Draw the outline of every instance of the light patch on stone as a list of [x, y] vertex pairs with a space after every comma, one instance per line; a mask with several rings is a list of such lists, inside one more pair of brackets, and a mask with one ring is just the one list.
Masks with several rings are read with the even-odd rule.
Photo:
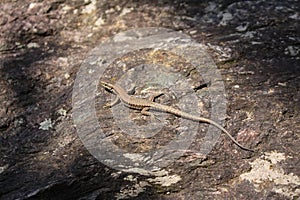
[[124, 155], [124, 157], [131, 159], [133, 162], [142, 161], [146, 158], [140, 154], [132, 153], [126, 153], [122, 155]]
[[141, 168], [132, 168], [123, 170], [125, 172], [133, 173], [137, 173], [145, 176], [150, 175], [151, 175], [151, 171], [146, 170]]
[[289, 47], [285, 48], [284, 53], [287, 55], [295, 56], [299, 54], [300, 52], [300, 48], [296, 46], [287, 46]]
[[65, 79], [69, 79], [70, 78], [70, 74], [69, 73], [65, 73], [64, 76]]
[[91, 4], [90, 2], [87, 6], [86, 5], [82, 11], [82, 14], [90, 14], [95, 11], [96, 11], [97, 7], [96, 6], [97, 1], [95, 0], [91, 0]]
[[66, 5], [62, 7], [63, 12], [64, 11], [68, 11], [72, 9], [72, 7], [68, 5]]
[[143, 169], [141, 168], [129, 168], [131, 169], [123, 170], [125, 172], [133, 173], [137, 173], [141, 175], [148, 176], [154, 176], [158, 177], [159, 176], [163, 176], [168, 175], [168, 171], [167, 171], [163, 169], [162, 170], [158, 168], [151, 170], [153, 171]]
[[267, 153], [263, 156], [250, 163], [252, 167], [251, 171], [240, 175], [240, 180], [247, 180], [251, 182], [254, 186], [256, 191], [259, 192], [265, 190], [270, 187], [272, 191], [278, 193], [287, 197], [292, 198], [299, 196], [300, 192], [296, 187], [300, 185], [300, 178], [292, 173], [286, 175], [283, 169], [279, 164], [279, 162], [284, 160], [287, 158], [284, 153], [280, 153], [273, 151], [274, 152]]
[[44, 130], [50, 130], [48, 129], [53, 128], [53, 125], [51, 119], [45, 119], [44, 121], [39, 124], [40, 125], [39, 129]]
[[105, 22], [103, 18], [101, 17], [100, 17], [96, 20], [95, 25], [96, 26], [102, 26]]
[[57, 111], [58, 114], [62, 116], [66, 116], [67, 115], [67, 111], [65, 109], [61, 108]]
[[120, 16], [123, 16], [129, 13], [135, 9], [131, 7], [132, 8], [124, 8], [120, 14]]
[[299, 13], [295, 12], [297, 13], [293, 13], [295, 14], [289, 16], [290, 19], [300, 20], [300, 16]]
[[147, 179], [148, 181], [153, 183], [156, 184], [166, 187], [168, 187], [180, 181], [181, 179], [181, 177], [180, 176], [175, 174], [176, 175], [168, 175], [160, 177], [151, 178]]
[[236, 27], [236, 30], [239, 32], [243, 32], [247, 30], [249, 25], [247, 22], [246, 24], [242, 24]]
[[41, 8], [42, 4], [43, 3], [30, 3], [28, 8], [28, 12], [32, 12], [34, 9], [39, 7], [40, 6]]
[[222, 18], [221, 23], [220, 21], [219, 25], [224, 26], [228, 25], [229, 21], [231, 21], [233, 19], [233, 15], [231, 13], [227, 12], [223, 13], [219, 13], [219, 16], [223, 17]]
[[29, 48], [38, 48], [41, 46], [37, 43], [33, 42], [32, 43], [28, 43], [27, 46]]
[[257, 34], [257, 32], [255, 31], [246, 31], [248, 32], [244, 32], [246, 33], [241, 36], [244, 38], [254, 38], [255, 34]]
[[[180, 181], [181, 179], [181, 177], [180, 176], [175, 174], [173, 175], [169, 175], [169, 172], [163, 169], [161, 170], [152, 171], [148, 171], [143, 169], [137, 168], [131, 168], [127, 170], [124, 171], [133, 173], [132, 172], [140, 174], [146, 176], [155, 176], [155, 178], [148, 178], [147, 181], [152, 183], [166, 187], [168, 187]], [[132, 181], [136, 181], [136, 179], [132, 176], [130, 175], [124, 178], [126, 180]]]
[[0, 174], [4, 172], [8, 167], [8, 164], [7, 164], [3, 166], [0, 166]]
[[129, 182], [137, 181], [137, 178], [132, 175], [129, 175], [125, 177], [124, 180], [131, 181]]

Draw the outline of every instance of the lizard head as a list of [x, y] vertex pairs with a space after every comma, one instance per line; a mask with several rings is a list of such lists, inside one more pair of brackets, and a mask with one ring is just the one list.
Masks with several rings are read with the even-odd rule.
[[112, 84], [102, 81], [99, 83], [106, 89], [112, 92], [114, 91], [114, 86]]

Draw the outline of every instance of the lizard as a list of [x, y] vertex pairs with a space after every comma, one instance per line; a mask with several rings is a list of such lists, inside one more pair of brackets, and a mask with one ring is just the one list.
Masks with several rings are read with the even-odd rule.
[[114, 85], [110, 83], [102, 81], [100, 81], [100, 84], [106, 89], [116, 95], [116, 96], [115, 100], [111, 102], [111, 103], [104, 106], [105, 107], [111, 107], [115, 105], [121, 101], [127, 106], [130, 108], [132, 108], [140, 110], [143, 115], [147, 115], [154, 116], [153, 113], [149, 112], [150, 107], [151, 108], [156, 110], [165, 112], [170, 113], [183, 118], [195, 121], [202, 122], [214, 125], [216, 127], [224, 132], [236, 145], [242, 149], [253, 152], [255, 150], [245, 147], [235, 140], [235, 138], [224, 128], [221, 125], [214, 121], [210, 119], [193, 115], [182, 111], [173, 107], [161, 104], [154, 101], [155, 97], [161, 95], [162, 93], [158, 95], [152, 95], [149, 99], [137, 98], [132, 95], [129, 95], [123, 88], [116, 84]]

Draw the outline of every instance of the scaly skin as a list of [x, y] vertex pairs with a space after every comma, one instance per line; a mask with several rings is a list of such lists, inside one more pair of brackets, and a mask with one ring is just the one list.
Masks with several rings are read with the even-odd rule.
[[195, 121], [203, 122], [211, 124], [223, 131], [236, 145], [245, 150], [254, 152], [254, 150], [245, 147], [236, 141], [232, 135], [229, 132], [216, 122], [212, 120], [206, 118], [195, 116], [174, 108], [169, 106], [164, 105], [151, 101], [155, 98], [152, 98], [152, 100], [144, 99], [137, 98], [127, 94], [127, 93], [122, 87], [105, 82], [101, 81], [100, 83], [103, 87], [107, 89], [116, 95], [118, 99], [117, 98], [111, 106], [115, 105], [115, 104], [120, 100], [125, 103], [129, 107], [142, 110], [142, 114], [149, 115], [154, 115], [148, 111], [150, 108], [165, 112], [174, 114], [174, 115], [178, 116]]

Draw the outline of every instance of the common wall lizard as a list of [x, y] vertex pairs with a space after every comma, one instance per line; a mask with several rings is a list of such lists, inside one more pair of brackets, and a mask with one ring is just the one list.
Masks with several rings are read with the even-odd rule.
[[150, 99], [147, 99], [137, 98], [131, 95], [127, 94], [127, 93], [123, 88], [118, 85], [114, 85], [106, 82], [101, 81], [100, 83], [102, 86], [116, 95], [116, 99], [111, 103], [112, 104], [106, 105], [110, 107], [116, 104], [121, 100], [128, 107], [141, 110], [141, 114], [153, 116], [153, 113], [149, 112], [150, 108], [161, 111], [174, 114], [174, 115], [178, 116], [195, 121], [203, 122], [211, 124], [215, 126], [227, 134], [227, 135], [236, 145], [245, 150], [254, 152], [254, 150], [245, 147], [236, 141], [232, 135], [229, 132], [216, 122], [212, 120], [206, 118], [195, 116], [174, 108], [166, 105], [160, 104], [154, 101], [155, 96], [151, 96]]

